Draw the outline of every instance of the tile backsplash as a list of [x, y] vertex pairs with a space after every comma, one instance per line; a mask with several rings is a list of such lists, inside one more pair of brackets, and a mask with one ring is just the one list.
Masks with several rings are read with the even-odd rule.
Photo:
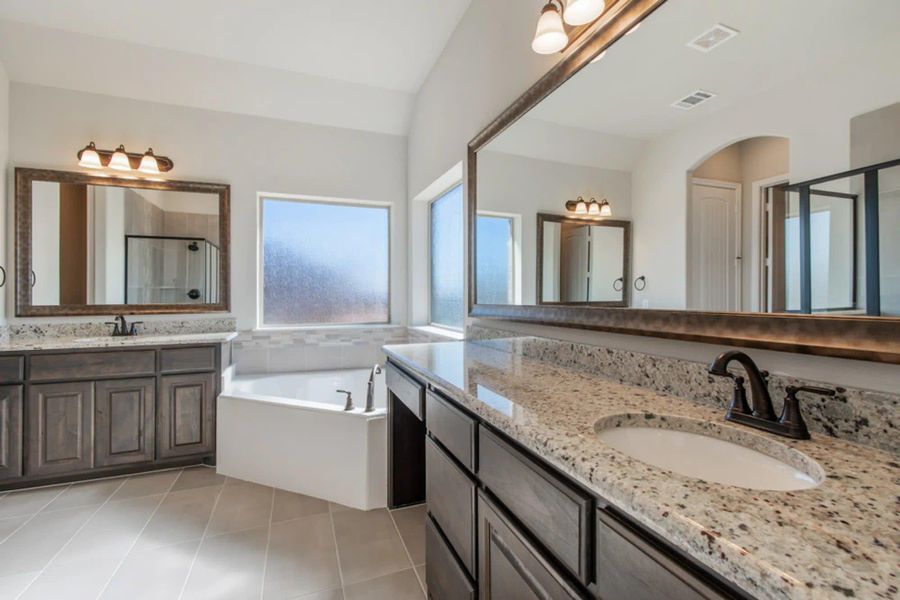
[[381, 349], [383, 345], [421, 342], [446, 341], [446, 338], [417, 329], [400, 326], [375, 326], [371, 327], [333, 327], [281, 330], [262, 330], [242, 331], [233, 343], [234, 359], [238, 374], [272, 373], [370, 367], [376, 363], [383, 363], [385, 358]]
[[[721, 408], [724, 414], [733, 394], [731, 381], [709, 375], [705, 363], [539, 337], [523, 336], [512, 332], [470, 325], [466, 336], [468, 340], [535, 359], [607, 377], [623, 383], [644, 387]], [[804, 416], [811, 431], [878, 448], [900, 455], [900, 425], [896, 422], [900, 401], [900, 395], [855, 388], [838, 388], [838, 395], [833, 398], [804, 395], [802, 405]], [[768, 384], [776, 411], [780, 413], [786, 385], [814, 385], [833, 387], [819, 382], [798, 379], [782, 373], [771, 373]]]

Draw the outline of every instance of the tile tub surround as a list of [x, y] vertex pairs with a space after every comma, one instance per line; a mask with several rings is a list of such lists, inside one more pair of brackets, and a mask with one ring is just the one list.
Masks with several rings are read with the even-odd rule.
[[446, 341], [446, 338], [411, 327], [397, 326], [360, 326], [284, 329], [273, 329], [242, 331], [234, 342], [234, 360], [239, 375], [323, 370], [343, 368], [369, 368], [376, 363], [384, 363], [384, 354], [381, 349], [383, 345], [419, 342]]
[[[681, 549], [754, 596], [770, 599], [805, 598], [892, 598], [897, 596], [897, 556], [900, 551], [900, 517], [896, 505], [896, 492], [900, 483], [900, 466], [892, 454], [830, 437], [816, 436], [810, 441], [791, 441], [722, 422], [721, 410], [666, 394], [473, 343], [449, 342], [386, 347], [389, 356], [411, 371], [440, 385], [454, 400]], [[594, 433], [597, 420], [628, 413], [650, 413], [719, 422], [721, 427], [775, 441], [808, 455], [823, 468], [828, 478], [817, 488], [796, 492], [768, 492], [711, 484], [664, 471], [627, 457], [601, 442]]]
[[[732, 383], [726, 379], [709, 375], [707, 369], [709, 364], [533, 336], [522, 336], [506, 331], [470, 326], [467, 332], [468, 340], [496, 349], [519, 354], [530, 358], [603, 376], [616, 381], [682, 397], [718, 408], [723, 416], [732, 396]], [[855, 388], [841, 388], [835, 399], [803, 394], [801, 408], [811, 432], [852, 441], [900, 455], [900, 395]], [[811, 385], [834, 388], [829, 384], [795, 378], [774, 372], [768, 380], [769, 391], [776, 409], [776, 414], [780, 414], [786, 386]], [[733, 365], [736, 373], [741, 367]]]

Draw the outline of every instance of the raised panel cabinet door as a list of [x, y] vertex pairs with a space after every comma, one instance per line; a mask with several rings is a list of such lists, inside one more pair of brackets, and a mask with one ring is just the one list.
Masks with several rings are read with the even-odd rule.
[[95, 443], [95, 466], [110, 466], [149, 461], [153, 460], [155, 451], [155, 378], [150, 378], [96, 382]]
[[165, 376], [161, 378], [160, 400], [158, 410], [158, 457], [167, 458], [213, 452], [215, 446], [214, 431], [215, 409], [215, 373]]
[[90, 382], [76, 382], [72, 383], [31, 385], [28, 392], [28, 424], [25, 437], [28, 448], [26, 476], [36, 476], [64, 474], [92, 469], [93, 463], [93, 398], [94, 384]]
[[478, 579], [480, 600], [541, 600], [548, 599], [559, 600], [588, 598], [587, 594], [578, 590], [564, 575], [553, 566], [551, 561], [538, 550], [496, 504], [480, 490], [478, 496], [478, 550], [479, 562]]
[[22, 410], [22, 386], [1, 386], [0, 391], [0, 481], [17, 478], [22, 475], [22, 424], [21, 420]]

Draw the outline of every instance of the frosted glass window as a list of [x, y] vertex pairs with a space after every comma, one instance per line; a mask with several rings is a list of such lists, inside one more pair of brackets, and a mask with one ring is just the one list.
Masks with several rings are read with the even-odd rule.
[[514, 304], [513, 223], [512, 218], [500, 216], [478, 215], [476, 233], [477, 247], [477, 266], [476, 270], [477, 292], [477, 302], [481, 304]]
[[458, 329], [462, 329], [464, 320], [463, 231], [463, 203], [462, 186], [457, 186], [433, 202], [431, 206], [430, 301], [430, 320], [432, 324]]
[[262, 205], [263, 301], [262, 322], [267, 326], [384, 323], [389, 322], [389, 208], [381, 207], [265, 198]]

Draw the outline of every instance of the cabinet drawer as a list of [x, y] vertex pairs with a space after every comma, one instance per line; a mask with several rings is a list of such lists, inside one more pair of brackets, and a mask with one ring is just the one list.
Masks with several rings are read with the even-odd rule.
[[30, 356], [30, 381], [90, 379], [132, 375], [154, 375], [156, 368], [155, 350], [120, 350], [111, 352], [88, 352], [36, 355]]
[[469, 573], [475, 573], [475, 552], [476, 538], [475, 527], [476, 485], [429, 437], [426, 441], [426, 501], [428, 511], [435, 520]]
[[426, 394], [426, 426], [435, 438], [458, 460], [472, 472], [475, 468], [475, 443], [477, 432], [477, 423], [461, 411], [454, 407], [446, 400], [429, 390]]
[[592, 566], [588, 560], [591, 530], [591, 500], [589, 496], [561, 479], [483, 427], [479, 429], [479, 458], [478, 475], [482, 482], [579, 581], [586, 584], [590, 582]]
[[4, 356], [0, 358], [0, 382], [18, 382], [23, 380], [24, 376], [24, 356]]
[[694, 576], [691, 572], [677, 564], [628, 526], [603, 509], [597, 511], [596, 536], [596, 568], [597, 590], [604, 600], [629, 600], [633, 598], [652, 600], [680, 600], [719, 599], [727, 597]]
[[583, 600], [588, 597], [569, 581], [528, 539], [497, 505], [490, 501], [484, 493], [478, 492], [478, 532], [479, 566], [478, 580], [480, 600], [542, 600], [546, 599], [561, 600]]
[[475, 600], [475, 590], [464, 570], [459, 564], [442, 536], [438, 531], [431, 517], [426, 517], [426, 580], [429, 598], [436, 600]]
[[408, 376], [391, 363], [388, 363], [386, 367], [386, 383], [389, 390], [420, 420], [424, 420], [424, 401], [425, 389], [423, 385]]
[[216, 363], [216, 354], [214, 346], [207, 347], [196, 347], [164, 349], [160, 351], [160, 370], [164, 373], [171, 373], [214, 370]]

